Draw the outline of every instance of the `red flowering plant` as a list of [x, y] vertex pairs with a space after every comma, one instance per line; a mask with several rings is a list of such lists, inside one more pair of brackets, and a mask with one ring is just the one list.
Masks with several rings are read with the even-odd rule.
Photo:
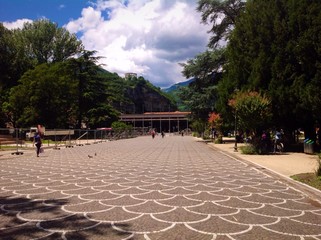
[[221, 143], [222, 137], [217, 134], [220, 132], [220, 131], [222, 123], [222, 119], [220, 115], [220, 114], [213, 112], [209, 114], [208, 122], [212, 132], [212, 137], [214, 140], [217, 135], [218, 135], [218, 141], [220, 141]]
[[238, 92], [233, 98], [229, 100], [228, 105], [233, 108], [237, 117], [238, 126], [241, 128], [246, 129], [255, 134], [256, 134], [259, 129], [263, 129], [269, 121], [271, 117], [271, 102], [270, 98], [257, 92], [253, 91], [247, 91], [243, 92]]
[[213, 112], [209, 114], [209, 118], [208, 121], [210, 125], [212, 128], [215, 127], [219, 127], [221, 124], [221, 118], [220, 114]]
[[255, 91], [245, 91], [241, 92], [237, 92], [230, 101], [229, 99], [228, 105], [234, 110], [235, 118], [235, 123], [238, 129], [249, 132], [251, 134], [252, 144], [257, 152], [262, 152], [262, 146], [261, 137], [260, 133], [269, 126], [269, 122], [272, 116], [271, 111], [271, 100], [267, 95], [259, 93]]

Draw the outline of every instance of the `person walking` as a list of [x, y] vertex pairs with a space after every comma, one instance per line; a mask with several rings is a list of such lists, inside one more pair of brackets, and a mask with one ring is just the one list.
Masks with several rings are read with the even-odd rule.
[[163, 130], [161, 133], [162, 138], [164, 138], [165, 134]]
[[152, 133], [152, 138], [154, 139], [155, 138], [155, 134], [156, 134], [155, 130], [153, 128], [151, 135]]
[[284, 146], [282, 142], [283, 131], [282, 129], [280, 130], [276, 130], [274, 138], [274, 153], [276, 153], [276, 151], [283, 152]]
[[42, 145], [40, 133], [38, 132], [36, 132], [34, 138], [34, 143], [36, 147], [37, 158], [38, 156], [39, 158], [39, 155], [41, 148]]

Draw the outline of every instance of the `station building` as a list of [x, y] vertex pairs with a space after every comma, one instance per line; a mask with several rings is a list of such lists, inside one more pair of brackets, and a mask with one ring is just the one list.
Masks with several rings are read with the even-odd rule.
[[161, 131], [172, 133], [181, 131], [189, 128], [189, 121], [188, 117], [191, 112], [181, 112], [178, 111], [174, 112], [147, 112], [143, 114], [121, 114], [120, 121], [124, 122], [131, 125], [135, 128], [150, 129], [154, 129], [158, 132], [163, 132]]

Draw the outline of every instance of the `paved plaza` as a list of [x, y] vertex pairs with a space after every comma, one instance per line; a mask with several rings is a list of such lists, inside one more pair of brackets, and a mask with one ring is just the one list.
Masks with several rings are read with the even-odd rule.
[[210, 147], [203, 142], [188, 136], [171, 136], [151, 138], [151, 136], [100, 143], [56, 150], [47, 149], [38, 159], [34, 151], [28, 151], [19, 156], [0, 158], [0, 239], [129, 239], [204, 240], [210, 239], [225, 240], [239, 239], [250, 240], [266, 239], [311, 240], [321, 239], [321, 199], [312, 199], [303, 190], [298, 190], [285, 179], [246, 162], [239, 160]]

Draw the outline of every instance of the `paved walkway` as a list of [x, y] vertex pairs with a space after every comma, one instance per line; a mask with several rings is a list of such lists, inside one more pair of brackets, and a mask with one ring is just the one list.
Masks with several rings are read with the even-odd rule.
[[238, 143], [238, 150], [236, 153], [234, 150], [235, 143], [233, 141], [227, 142], [223, 144], [218, 144], [208, 143], [209, 145], [227, 153], [234, 156], [270, 169], [278, 173], [289, 177], [296, 174], [305, 173], [310, 173], [314, 172], [317, 168], [318, 164], [317, 159], [319, 158], [315, 155], [312, 155], [303, 153], [287, 152], [281, 154], [277, 153], [278, 154], [262, 155], [246, 155], [241, 153], [240, 147], [246, 145]]
[[286, 179], [273, 174], [256, 166], [229, 156], [221, 151], [216, 150], [192, 137], [162, 137], [141, 137], [137, 138], [54, 150], [46, 150], [38, 159], [33, 151], [14, 157], [1, 157], [0, 182], [0, 239], [159, 239], [215, 239], [220, 240], [243, 239], [249, 240], [266, 239], [312, 240], [321, 239], [321, 205], [318, 199], [311, 199], [302, 189], [298, 190]]

